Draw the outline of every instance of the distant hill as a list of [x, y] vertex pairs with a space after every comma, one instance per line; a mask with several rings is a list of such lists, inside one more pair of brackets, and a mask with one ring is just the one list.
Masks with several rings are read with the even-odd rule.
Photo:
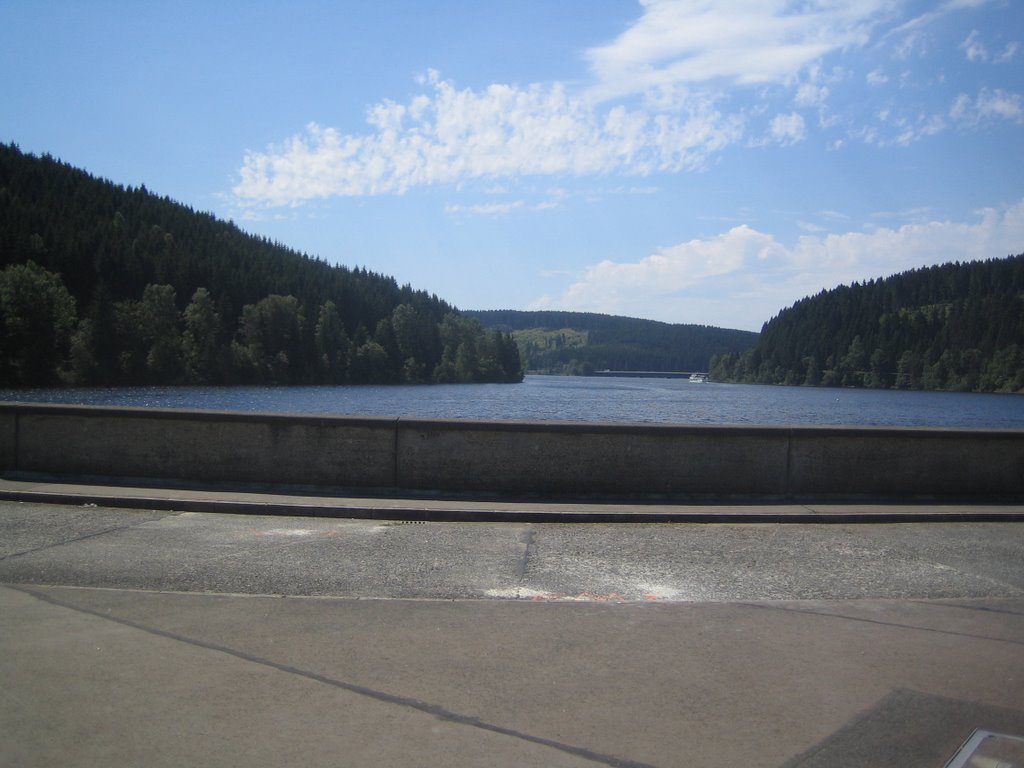
[[244, 232], [232, 225], [145, 189], [119, 186], [52, 158], [22, 153], [15, 145], [0, 145], [0, 386], [34, 386], [54, 384], [317, 383], [520, 381], [523, 371], [517, 348], [508, 335], [489, 333], [441, 299], [367, 270], [333, 265]]
[[757, 344], [745, 353], [718, 355], [710, 373], [715, 380], [762, 383], [936, 390], [1024, 392], [1024, 254], [1001, 259], [935, 266], [902, 273], [888, 278], [842, 286], [799, 301], [767, 323]]
[[751, 347], [759, 337], [757, 333], [696, 325], [672, 324], [633, 318], [600, 314], [556, 311], [470, 310], [463, 313], [479, 320], [485, 328], [511, 333], [518, 343], [528, 371], [561, 374], [587, 374], [597, 370], [647, 371], [707, 371], [713, 354], [739, 353]]

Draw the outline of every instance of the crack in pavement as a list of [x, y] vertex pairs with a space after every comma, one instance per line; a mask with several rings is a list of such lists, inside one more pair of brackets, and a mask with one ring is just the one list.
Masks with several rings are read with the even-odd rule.
[[521, 584], [524, 579], [532, 551], [535, 547], [536, 530], [531, 526], [520, 536], [520, 544], [523, 545], [523, 551], [516, 567], [515, 579], [517, 584]]
[[[112, 533], [122, 531], [129, 530], [143, 524], [143, 522], [132, 523], [132, 524], [117, 526], [62, 541], [49, 543], [41, 546], [0, 556], [0, 562], [40, 552], [59, 547], [77, 543], [106, 535]], [[157, 518], [161, 520], [179, 515], [180, 513], [173, 513]], [[148, 520], [144, 522], [153, 522], [153, 520]]]
[[902, 623], [886, 621], [837, 613], [761, 603], [740, 602], [735, 604], [754, 608], [832, 618], [896, 628], [940, 634], [1024, 646], [1024, 641], [975, 634]]
[[910, 600], [909, 602], [929, 607], [934, 607], [953, 608], [972, 611], [997, 613], [1018, 616], [1024, 616], [1024, 612], [1011, 610], [989, 606], [984, 606], [964, 605], [933, 600]]
[[454, 712], [441, 705], [378, 690], [264, 658], [226, 646], [154, 627], [125, 618], [72, 604], [38, 590], [19, 585], [7, 584], [5, 587], [31, 596], [45, 603], [129, 627], [146, 633], [206, 650], [222, 653], [241, 660], [300, 677], [381, 702], [411, 709], [433, 716], [443, 721], [474, 728], [549, 748], [612, 768], [656, 768], [651, 765], [592, 751], [586, 748], [563, 743], [547, 738], [519, 731], [471, 716]]

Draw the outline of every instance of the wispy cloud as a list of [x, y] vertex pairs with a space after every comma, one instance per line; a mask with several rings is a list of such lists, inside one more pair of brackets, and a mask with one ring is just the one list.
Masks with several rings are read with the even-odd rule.
[[688, 241], [631, 262], [605, 261], [587, 268], [561, 295], [540, 297], [531, 308], [597, 311], [755, 330], [780, 310], [799, 299], [835, 285], [890, 275], [901, 271], [951, 261], [1000, 257], [1020, 252], [1024, 244], [1024, 199], [1003, 210], [980, 210], [974, 222], [931, 221], [838, 234], [815, 233], [801, 236], [794, 245], [785, 245], [771, 235], [742, 224], [712, 238]]
[[916, 30], [929, 25], [946, 15], [955, 12], [980, 7], [987, 4], [991, 4], [994, 0], [947, 0], [936, 7], [901, 24], [886, 34], [889, 35], [897, 35]]
[[[726, 114], [716, 106], [722, 90], [686, 87], [720, 82], [739, 86], [786, 81], [826, 54], [846, 46], [863, 44], [885, 0], [839, 0], [797, 9], [783, 0], [706, 4], [668, 0], [643, 0], [641, 17], [612, 43], [586, 51], [595, 80], [575, 93], [559, 82], [526, 86], [494, 84], [480, 90], [461, 89], [432, 71], [418, 78], [425, 91], [403, 104], [384, 100], [368, 109], [366, 133], [348, 134], [315, 123], [279, 145], [246, 153], [233, 194], [240, 205], [250, 208], [294, 206], [316, 198], [402, 193], [416, 186], [456, 184], [471, 180], [509, 180], [527, 176], [585, 176], [675, 173], [703, 167], [709, 157], [743, 138], [747, 117], [741, 110]], [[801, 116], [795, 113], [777, 116], [768, 128], [768, 137], [784, 145], [800, 141], [807, 131]], [[822, 107], [828, 88], [807, 82], [796, 92], [796, 105]], [[643, 105], [626, 105], [624, 98], [643, 93]]]
[[450, 204], [445, 207], [445, 212], [452, 215], [471, 214], [475, 215], [494, 216], [506, 215], [516, 210], [521, 209], [524, 205], [524, 201], [519, 200], [501, 203], [491, 203], [468, 205]]
[[668, 114], [631, 110], [622, 105], [596, 109], [584, 98], [570, 95], [562, 84], [528, 86], [492, 85], [482, 91], [462, 90], [433, 72], [428, 81], [433, 90], [403, 104], [387, 101], [375, 105], [367, 114], [371, 132], [357, 137], [310, 122], [304, 133], [266, 151], [247, 153], [234, 194], [241, 203], [275, 206], [296, 205], [313, 198], [401, 193], [415, 186], [458, 183], [469, 180], [561, 175], [584, 176], [607, 174], [645, 175], [654, 171], [677, 172], [702, 166], [708, 156], [735, 141], [742, 131], [738, 122], [717, 112], [710, 101], [693, 98], [684, 109]]
[[969, 62], [986, 62], [991, 61], [997, 64], [1004, 64], [1012, 61], [1020, 49], [1020, 42], [1012, 41], [1006, 44], [1001, 53], [993, 55], [981, 39], [981, 33], [977, 30], [973, 30], [959, 46]]
[[890, 78], [885, 73], [882, 68], [878, 67], [867, 74], [866, 79], [868, 84], [875, 87], [879, 87], [888, 83]]
[[799, 113], [794, 113], [777, 115], [770, 124], [770, 134], [772, 139], [782, 145], [789, 145], [802, 141], [806, 135], [806, 128], [804, 119]]
[[974, 99], [966, 94], [960, 94], [950, 108], [950, 117], [959, 122], [969, 125], [977, 125], [987, 121], [1008, 120], [1019, 124], [1024, 123], [1024, 106], [1021, 95], [999, 89], [982, 88]]
[[974, 62], [981, 61], [987, 61], [989, 57], [988, 49], [980, 42], [980, 34], [977, 30], [973, 30], [966, 39], [960, 44], [960, 48], [963, 50], [968, 61]]
[[1008, 43], [1002, 53], [994, 59], [995, 63], [1000, 64], [1005, 64], [1014, 60], [1021, 47], [1019, 42], [1015, 41]]
[[824, 86], [820, 86], [813, 83], [803, 83], [798, 88], [794, 101], [797, 106], [806, 107], [820, 107], [824, 105], [829, 93], [829, 89]]
[[[928, 47], [922, 30], [942, 16], [987, 0], [953, 0], [898, 26], [903, 6], [883, 0], [835, 0], [794, 3], [790, 0], [736, 0], [726, 3], [692, 0], [641, 0], [639, 18], [611, 42], [584, 51], [593, 79], [573, 86], [558, 81], [520, 85], [495, 83], [479, 89], [462, 88], [432, 70], [417, 78], [421, 91], [403, 103], [384, 99], [368, 108], [365, 131], [349, 133], [315, 123], [280, 144], [246, 153], [233, 192], [235, 202], [251, 216], [267, 208], [293, 207], [320, 198], [401, 194], [416, 187], [455, 186], [478, 181], [490, 186], [517, 187], [526, 176], [565, 179], [681, 173], [706, 168], [716, 155], [733, 146], [793, 145], [806, 140], [812, 131], [831, 131], [825, 145], [838, 151], [855, 139], [874, 146], [906, 146], [954, 127], [965, 129], [998, 119], [1020, 121], [1020, 96], [1000, 89], [982, 90], [973, 98], [964, 93], [947, 109], [893, 98], [869, 116], [870, 99], [853, 110], [829, 107], [843, 90], [867, 83], [880, 102], [901, 77], [890, 77], [880, 65], [865, 74], [825, 64], [825, 57], [880, 41], [892, 56], [908, 55], [911, 38], [918, 56]], [[1014, 58], [1019, 46], [1011, 42], [998, 57], [990, 53], [974, 30], [960, 44], [968, 59], [994, 62]], [[493, 215], [508, 212], [484, 203], [477, 212]]]
[[812, 222], [802, 221], [804, 220], [798, 220], [797, 225], [800, 230], [811, 233], [821, 233], [827, 231], [825, 228]]
[[867, 42], [871, 28], [887, 4], [881, 0], [836, 0], [826, 3], [804, 4], [798, 9], [784, 0], [744, 0], [729, 3], [681, 2], [674, 0], [643, 0], [644, 15], [610, 44], [590, 49], [586, 54], [598, 81], [591, 92], [600, 99], [653, 91], [671, 91], [682, 86], [719, 81], [738, 84], [778, 83], [790, 80], [801, 70], [834, 50]]

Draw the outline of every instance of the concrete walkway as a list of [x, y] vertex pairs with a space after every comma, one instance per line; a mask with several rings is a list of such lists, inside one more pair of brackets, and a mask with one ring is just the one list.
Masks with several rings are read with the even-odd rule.
[[523, 522], [428, 523], [306, 517], [306, 500], [287, 517], [160, 509], [122, 488], [122, 507], [51, 504], [0, 502], [0, 765], [9, 766], [822, 766], [943, 766], [976, 728], [1024, 736], [1024, 526], [1011, 522], [971, 522], [972, 508], [955, 508], [962, 522], [849, 524], [568, 525]]

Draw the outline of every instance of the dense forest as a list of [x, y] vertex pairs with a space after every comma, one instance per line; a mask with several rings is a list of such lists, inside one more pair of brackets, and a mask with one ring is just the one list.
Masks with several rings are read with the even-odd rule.
[[648, 320], [592, 313], [549, 311], [528, 312], [500, 310], [496, 311], [467, 311], [466, 314], [479, 320], [485, 327], [503, 332], [511, 332], [519, 345], [527, 370], [539, 373], [585, 375], [601, 370], [642, 371], [707, 371], [712, 356], [725, 353], [739, 353], [751, 347], [758, 338], [757, 333], [695, 325], [670, 324]]
[[122, 187], [54, 159], [22, 153], [15, 145], [0, 145], [0, 387], [97, 384], [116, 385], [143, 384], [521, 382], [523, 365], [511, 335], [490, 331], [436, 297], [366, 270], [335, 266], [242, 231], [237, 227], [141, 188]]
[[1024, 392], [1024, 255], [1002, 259], [965, 263], [955, 263], [915, 270], [884, 279], [843, 286], [800, 301], [765, 324], [757, 344], [745, 353], [718, 355], [712, 365], [711, 378], [720, 381], [806, 385], [938, 390]]

